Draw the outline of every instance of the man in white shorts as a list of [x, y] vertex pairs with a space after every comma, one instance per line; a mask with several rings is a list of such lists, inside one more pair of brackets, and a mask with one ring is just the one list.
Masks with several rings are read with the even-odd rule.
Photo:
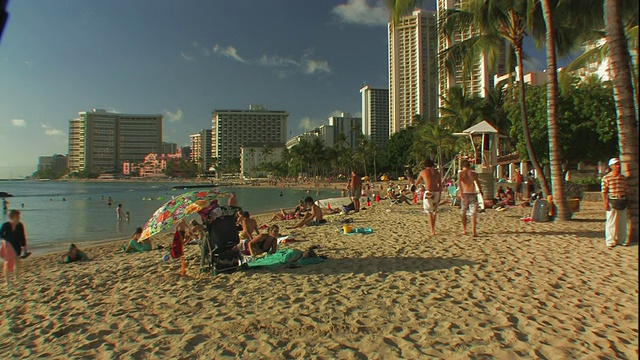
[[435, 226], [437, 215], [437, 208], [440, 201], [442, 188], [442, 183], [440, 173], [435, 168], [435, 163], [430, 159], [425, 160], [425, 168], [421, 171], [415, 184], [416, 188], [423, 180], [425, 184], [425, 192], [423, 200], [423, 209], [428, 214], [431, 228], [431, 235], [436, 235]]

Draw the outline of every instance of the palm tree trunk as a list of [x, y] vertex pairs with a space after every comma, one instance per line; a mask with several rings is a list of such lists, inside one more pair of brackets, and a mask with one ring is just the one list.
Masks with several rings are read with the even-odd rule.
[[523, 51], [522, 46], [515, 47], [518, 66], [518, 81], [522, 122], [523, 133], [529, 158], [533, 165], [542, 187], [543, 192], [545, 196], [549, 195], [550, 191], [545, 174], [538, 161], [532, 145], [528, 123], [526, 104], [526, 99], [524, 78], [523, 55]]
[[620, 0], [605, 0], [605, 6], [606, 38], [608, 43], [614, 89], [614, 97], [616, 105], [620, 158], [624, 175], [628, 177], [629, 187], [627, 194], [629, 205], [629, 215], [631, 222], [629, 237], [632, 241], [637, 241], [639, 196], [638, 191], [638, 124], [634, 107], [633, 86], [631, 80], [630, 56], [627, 43], [622, 24], [621, 4]]
[[554, 204], [557, 204], [558, 212], [557, 220], [564, 221], [569, 220], [572, 215], [568, 208], [567, 202], [564, 195], [563, 186], [564, 178], [561, 165], [561, 151], [558, 124], [558, 90], [557, 67], [555, 36], [555, 31], [551, 9], [551, 5], [548, 0], [542, 0], [541, 3], [546, 29], [547, 77], [548, 75], [547, 94], [548, 124], [549, 140], [549, 151], [551, 175], [551, 183], [553, 191]]

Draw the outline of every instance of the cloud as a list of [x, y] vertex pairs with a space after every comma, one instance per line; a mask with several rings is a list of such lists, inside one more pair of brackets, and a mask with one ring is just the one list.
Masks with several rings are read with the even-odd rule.
[[11, 122], [12, 126], [17, 127], [26, 127], [27, 125], [26, 121], [23, 119], [11, 119]]
[[[389, 11], [382, 0], [368, 1], [370, 0], [347, 0], [346, 4], [339, 4], [332, 9], [332, 13], [337, 16], [340, 21], [346, 23], [370, 26], [386, 25], [389, 21]], [[373, 2], [372, 6], [369, 2]]]
[[269, 56], [263, 55], [254, 62], [260, 66], [277, 68], [276, 73], [277, 78], [284, 78], [292, 73], [299, 72], [310, 75], [314, 74], [331, 73], [332, 70], [329, 64], [326, 60], [322, 60], [310, 59], [313, 55], [313, 50], [307, 49], [299, 60], [289, 57], [283, 57], [276, 55]]
[[45, 124], [41, 123], [41, 128], [45, 129], [45, 135], [50, 136], [65, 136], [65, 133], [62, 131], [51, 127]]
[[179, 108], [177, 108], [175, 112], [172, 112], [168, 110], [164, 110], [164, 112], [167, 116], [170, 122], [178, 122], [182, 121], [183, 117], [183, 111]]
[[231, 46], [225, 47], [223, 47], [217, 44], [216, 43], [213, 47], [213, 52], [228, 58], [245, 64], [246, 60], [239, 56], [235, 47]]
[[299, 125], [299, 128], [303, 130], [304, 131], [309, 131], [319, 127], [320, 125], [324, 125], [325, 121], [321, 119], [314, 119], [309, 117], [305, 117], [298, 121]]
[[187, 55], [182, 52], [180, 54], [182, 58], [186, 60], [187, 61], [192, 61], [193, 59], [194, 58]]
[[[312, 49], [305, 50], [300, 58], [276, 55], [270, 55], [264, 54], [254, 59], [240, 57], [235, 47], [231, 46], [224, 47], [217, 44], [212, 47], [214, 53], [248, 65], [254, 65], [271, 68], [274, 68], [274, 73], [279, 78], [285, 78], [293, 73], [300, 73], [309, 75], [318, 74], [327, 74], [333, 71], [327, 60], [318, 59], [314, 58]], [[208, 55], [207, 51], [204, 55]]]

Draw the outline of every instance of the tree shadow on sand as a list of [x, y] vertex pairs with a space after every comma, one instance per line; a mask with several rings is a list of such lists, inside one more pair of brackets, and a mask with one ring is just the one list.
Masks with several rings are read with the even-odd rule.
[[328, 275], [333, 274], [353, 274], [358, 273], [368, 275], [379, 273], [412, 272], [413, 273], [447, 269], [466, 266], [473, 267], [476, 263], [469, 260], [456, 258], [432, 257], [375, 257], [353, 258], [330, 258], [323, 263], [311, 265], [306, 265], [300, 268], [282, 268], [278, 271], [287, 272], [297, 272], [304, 271], [305, 273], [324, 274]]
[[496, 231], [495, 234], [504, 235], [510, 234], [517, 235], [538, 236], [543, 237], [551, 236], [568, 235], [573, 235], [579, 238], [596, 239], [604, 239], [605, 235], [604, 230], [600, 230], [568, 231], [543, 231], [545, 230], [539, 231], [534, 230], [525, 232], [511, 231]]

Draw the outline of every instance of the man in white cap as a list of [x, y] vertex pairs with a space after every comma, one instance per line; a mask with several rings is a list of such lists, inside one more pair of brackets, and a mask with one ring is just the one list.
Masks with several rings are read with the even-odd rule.
[[628, 188], [628, 182], [626, 177], [620, 173], [621, 166], [619, 158], [611, 158], [608, 164], [611, 171], [602, 178], [602, 192], [605, 205], [606, 215], [606, 219], [605, 238], [607, 247], [611, 249], [619, 244], [627, 246], [629, 241], [627, 225], [628, 221], [627, 209], [628, 205], [626, 195]]

